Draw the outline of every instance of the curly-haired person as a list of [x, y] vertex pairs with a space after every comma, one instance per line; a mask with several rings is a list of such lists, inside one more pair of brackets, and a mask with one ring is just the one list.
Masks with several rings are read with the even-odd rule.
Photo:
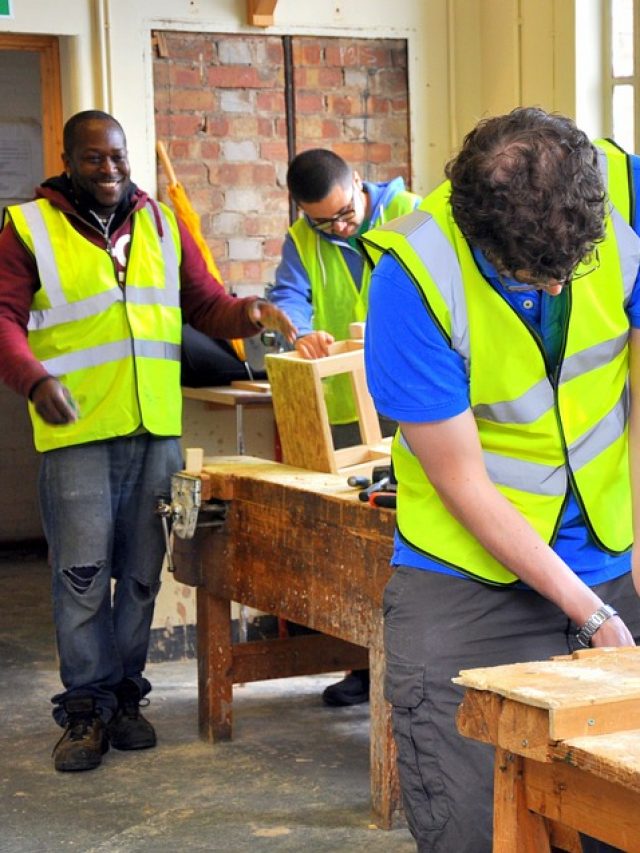
[[[640, 468], [632, 449], [640, 447], [638, 419], [640, 324], [640, 216], [633, 205], [640, 182], [640, 160], [605, 139], [593, 144], [568, 118], [533, 108], [521, 108], [483, 121], [468, 134], [458, 155], [446, 167], [447, 180], [427, 197], [416, 211], [373, 231], [364, 237], [377, 264], [372, 277], [366, 339], [367, 380], [379, 412], [400, 422], [392, 448], [399, 498], [392, 577], [385, 591], [386, 698], [391, 702], [405, 810], [419, 850], [431, 853], [489, 853], [492, 845], [492, 747], [459, 736], [454, 720], [462, 689], [450, 681], [461, 669], [543, 659], [573, 651], [581, 645], [630, 646], [640, 637], [640, 602], [631, 576], [640, 590], [640, 558], [632, 550], [634, 504], [638, 523]], [[608, 849], [591, 839], [583, 839], [584, 851]]]

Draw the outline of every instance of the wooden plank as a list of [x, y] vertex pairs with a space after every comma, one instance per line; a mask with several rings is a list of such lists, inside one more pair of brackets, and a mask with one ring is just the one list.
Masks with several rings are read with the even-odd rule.
[[307, 360], [286, 358], [286, 354], [266, 356], [265, 362], [271, 387], [274, 412], [285, 464], [316, 471], [337, 473], [333, 443], [320, 375], [315, 366], [319, 360]]
[[497, 745], [506, 750], [542, 761], [550, 761], [549, 722], [548, 710], [522, 705], [489, 691], [478, 691], [468, 688], [465, 693], [457, 714], [457, 723], [458, 731], [465, 736], [487, 743]]
[[199, 731], [202, 738], [210, 742], [230, 739], [232, 731], [232, 680], [230, 676], [232, 665], [230, 602], [211, 595], [205, 589], [199, 588], [196, 595], [197, 617], [198, 704]]
[[378, 465], [389, 464], [390, 460], [391, 438], [382, 440], [374, 446], [360, 444], [336, 450], [334, 455], [336, 460], [339, 473], [343, 474], [345, 468], [357, 465], [363, 465], [369, 463], [372, 465]]
[[553, 758], [591, 773], [599, 777], [631, 789], [640, 794], [640, 730], [614, 732], [596, 737], [572, 738], [551, 746], [550, 753]]
[[548, 828], [542, 816], [529, 810], [526, 804], [526, 790], [523, 777], [524, 758], [497, 747], [494, 768], [494, 804], [493, 853], [550, 853], [550, 848]]
[[640, 853], [640, 798], [637, 792], [612, 783], [562, 762], [545, 764], [529, 759], [523, 759], [526, 784], [526, 807], [539, 814], [619, 848], [630, 853]]
[[264, 380], [233, 380], [230, 384], [230, 388], [255, 392], [263, 394], [270, 394], [270, 385], [268, 381]]
[[607, 705], [620, 700], [640, 698], [640, 648], [630, 647], [620, 654], [614, 652], [593, 656], [574, 656], [566, 659], [546, 661], [538, 661], [462, 671], [455, 681], [463, 686], [483, 690], [490, 690], [525, 704], [552, 709], [571, 708], [595, 704]]
[[504, 701], [503, 697], [489, 691], [484, 691], [468, 688], [465, 692], [461, 703], [458, 708], [456, 718], [457, 729], [463, 736], [478, 740], [485, 743], [498, 744], [498, 730], [501, 707]]
[[261, 680], [368, 667], [369, 657], [367, 649], [323, 634], [316, 634], [282, 638], [278, 638], [234, 644], [232, 648], [233, 661], [232, 670], [232, 679], [234, 683], [250, 682]]
[[273, 26], [274, 22], [274, 12], [277, 4], [277, 0], [247, 0], [247, 21], [250, 26], [263, 27]]
[[579, 834], [576, 830], [553, 821], [547, 819], [551, 847], [553, 851], [564, 851], [564, 853], [583, 853], [583, 850]]
[[349, 334], [351, 339], [361, 342], [364, 342], [365, 330], [366, 322], [353, 322], [349, 324]]
[[396, 749], [392, 731], [391, 706], [385, 701], [383, 693], [384, 671], [383, 629], [381, 619], [374, 626], [370, 650], [370, 782], [372, 809], [376, 825], [382, 829], [390, 829], [404, 822], [401, 813], [401, 795], [397, 767]]
[[365, 445], [379, 443], [382, 439], [379, 419], [371, 400], [368, 390], [364, 366], [364, 361], [360, 367], [351, 371], [351, 379], [355, 398], [362, 441]]
[[549, 735], [552, 740], [561, 740], [577, 737], [591, 737], [640, 728], [640, 703], [635, 689], [629, 698], [609, 701], [592, 702], [578, 707], [564, 707], [551, 709], [549, 713]]
[[241, 388], [234, 388], [230, 386], [211, 386], [196, 388], [182, 386], [182, 394], [185, 399], [192, 399], [206, 402], [216, 406], [233, 407], [240, 405], [247, 407], [265, 407], [273, 405], [270, 395], [265, 391], [248, 390]]

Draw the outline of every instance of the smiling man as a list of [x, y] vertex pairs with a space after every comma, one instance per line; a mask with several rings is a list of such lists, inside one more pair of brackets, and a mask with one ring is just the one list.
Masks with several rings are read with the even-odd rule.
[[233, 299], [209, 273], [193, 238], [167, 207], [156, 202], [131, 182], [124, 130], [112, 116], [99, 111], [86, 111], [72, 116], [64, 127], [64, 173], [38, 186], [35, 201], [10, 207], [0, 238], [0, 380], [29, 399], [36, 448], [41, 452], [40, 502], [53, 576], [54, 614], [63, 690], [53, 697], [54, 718], [65, 731], [53, 750], [54, 766], [59, 771], [82, 771], [98, 767], [107, 749], [136, 750], [156, 745], [155, 729], [139, 712], [140, 701], [152, 687], [143, 675], [164, 550], [161, 522], [155, 511], [157, 499], [168, 496], [171, 475], [183, 467], [179, 441], [181, 430], [180, 351], [183, 321], [212, 337], [247, 337], [264, 327], [276, 329], [293, 342], [296, 330], [280, 310], [257, 297]]

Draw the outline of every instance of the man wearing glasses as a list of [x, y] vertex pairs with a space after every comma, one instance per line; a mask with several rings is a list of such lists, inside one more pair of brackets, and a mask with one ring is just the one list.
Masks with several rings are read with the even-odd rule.
[[[276, 271], [275, 284], [269, 294], [269, 300], [288, 313], [298, 330], [295, 348], [304, 358], [319, 358], [329, 354], [329, 345], [335, 341], [349, 339], [349, 323], [365, 320], [366, 316], [370, 270], [359, 247], [358, 238], [364, 231], [413, 210], [420, 201], [419, 197], [406, 190], [403, 179], [399, 177], [384, 183], [363, 182], [341, 157], [326, 148], [303, 151], [290, 162], [287, 175], [287, 182], [290, 193], [304, 215], [293, 224], [285, 238], [281, 262]], [[358, 419], [348, 377], [337, 376], [327, 383], [326, 397], [330, 422], [338, 428], [334, 430], [334, 443], [339, 447], [353, 442], [354, 434], [339, 430], [340, 425], [351, 425]]]
[[[358, 238], [367, 230], [415, 209], [421, 198], [407, 190], [401, 177], [383, 183], [363, 182], [359, 175], [339, 156], [327, 149], [311, 149], [298, 154], [289, 165], [287, 179], [289, 191], [303, 214], [289, 230], [284, 242], [281, 262], [276, 271], [275, 284], [268, 295], [269, 300], [286, 312], [299, 331], [294, 349], [304, 358], [320, 358], [328, 355], [331, 342], [350, 338], [349, 324], [365, 320], [371, 269], [360, 249]], [[324, 380], [326, 402], [335, 448], [348, 446], [360, 442], [356, 408], [349, 376], [339, 375]], [[367, 701], [369, 693], [369, 670], [357, 670], [324, 691], [323, 700], [331, 706], [351, 705]], [[383, 434], [391, 435], [396, 425], [382, 422]]]
[[[372, 277], [365, 354], [369, 386], [378, 410], [400, 423], [392, 449], [398, 485], [397, 529], [393, 561], [395, 571], [385, 591], [386, 698], [391, 702], [405, 810], [420, 852], [490, 853], [493, 749], [458, 735], [454, 716], [462, 691], [450, 681], [462, 669], [550, 658], [586, 646], [629, 646], [640, 636], [640, 603], [632, 582], [632, 540], [632, 482], [637, 492], [640, 466], [627, 450], [640, 442], [633, 390], [639, 395], [640, 299], [640, 213], [633, 207], [640, 181], [640, 161], [605, 140], [594, 146], [569, 118], [524, 107], [482, 122], [466, 137], [460, 153], [445, 167], [448, 180], [429, 195], [416, 211], [365, 236], [378, 262]], [[584, 851], [600, 849], [593, 840], [584, 840]]]

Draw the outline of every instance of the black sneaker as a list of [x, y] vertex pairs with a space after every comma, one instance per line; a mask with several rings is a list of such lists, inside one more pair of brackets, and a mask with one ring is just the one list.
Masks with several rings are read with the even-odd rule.
[[324, 703], [330, 706], [346, 706], [358, 704], [368, 701], [369, 697], [369, 686], [370, 682], [368, 669], [354, 670], [340, 681], [327, 687], [323, 692], [322, 696]]
[[107, 752], [109, 744], [104, 723], [96, 712], [94, 700], [90, 696], [67, 700], [64, 705], [67, 716], [67, 722], [64, 733], [53, 749], [54, 766], [56, 770], [66, 772], [92, 770], [101, 764], [103, 754]]
[[156, 734], [152, 725], [140, 712], [141, 695], [139, 689], [133, 681], [125, 679], [115, 690], [118, 701], [118, 709], [107, 725], [107, 729], [110, 745], [119, 750], [135, 750], [148, 748], [156, 746]]

